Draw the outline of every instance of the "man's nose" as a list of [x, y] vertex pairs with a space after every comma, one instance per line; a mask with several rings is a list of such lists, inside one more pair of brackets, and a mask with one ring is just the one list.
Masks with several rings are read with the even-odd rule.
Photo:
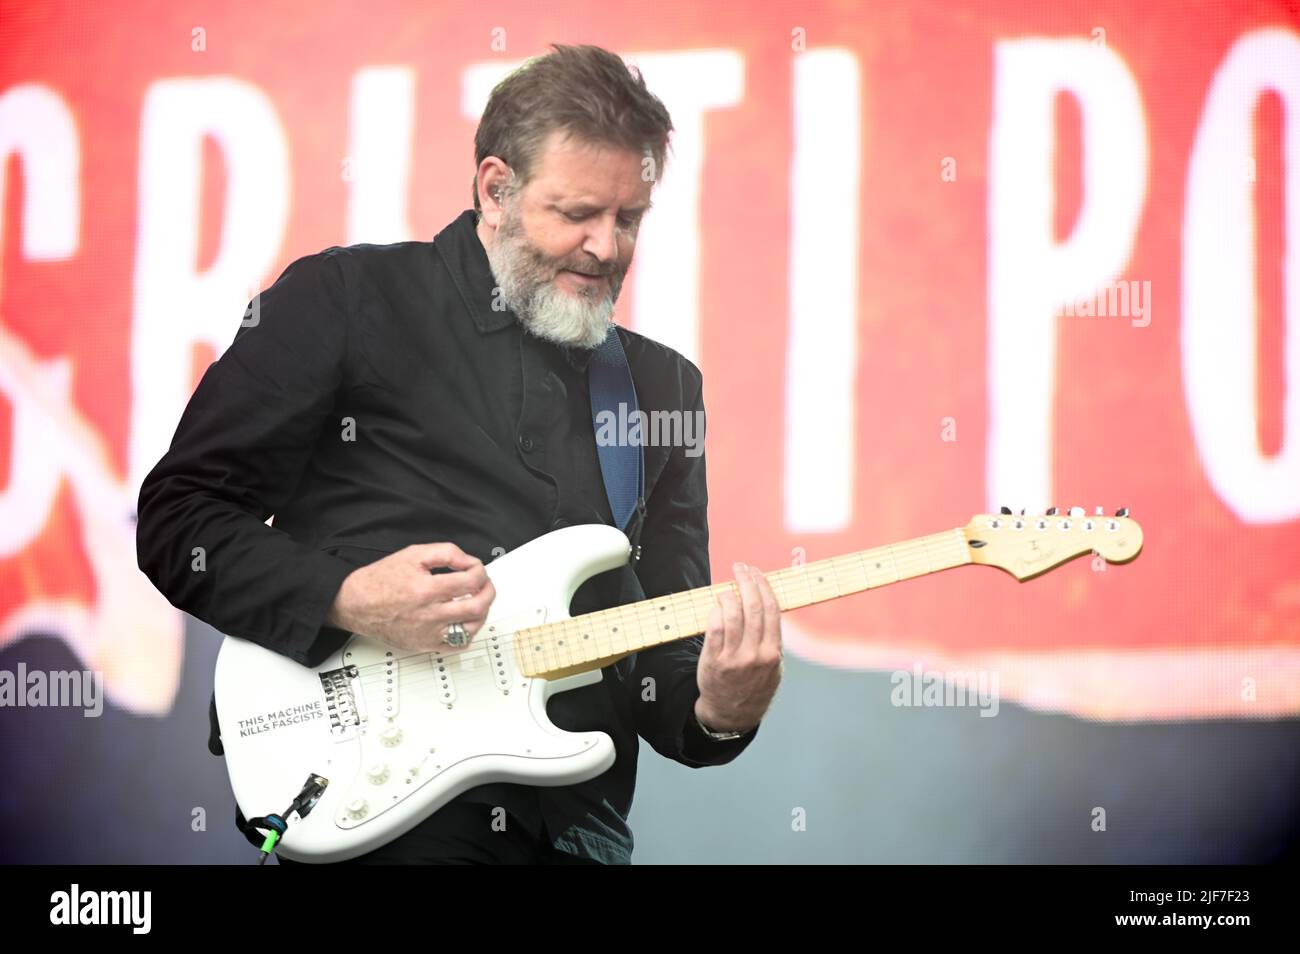
[[619, 262], [621, 252], [620, 241], [626, 242], [618, 228], [616, 215], [594, 217], [582, 249], [600, 261], [603, 270], [607, 270]]

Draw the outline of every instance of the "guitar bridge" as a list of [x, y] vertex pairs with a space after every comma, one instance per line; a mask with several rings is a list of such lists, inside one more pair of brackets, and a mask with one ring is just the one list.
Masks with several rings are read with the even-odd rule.
[[321, 673], [319, 677], [324, 691], [331, 732], [337, 734], [345, 733], [350, 729], [363, 724], [367, 721], [360, 702], [361, 696], [356, 690], [356, 684], [359, 678], [358, 668], [353, 664], [341, 668]]

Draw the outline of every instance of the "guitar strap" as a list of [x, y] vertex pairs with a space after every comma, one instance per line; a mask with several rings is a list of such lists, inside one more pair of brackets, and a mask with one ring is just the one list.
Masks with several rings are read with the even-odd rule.
[[[588, 366], [588, 378], [593, 424], [603, 480], [615, 526], [627, 533], [632, 546], [632, 563], [636, 564], [641, 554], [639, 539], [645, 515], [644, 433], [638, 441], [627, 441], [623, 427], [638, 409], [637, 397], [631, 371], [616, 326], [611, 324], [604, 341], [593, 354]], [[616, 421], [615, 441], [602, 440], [601, 415]]]

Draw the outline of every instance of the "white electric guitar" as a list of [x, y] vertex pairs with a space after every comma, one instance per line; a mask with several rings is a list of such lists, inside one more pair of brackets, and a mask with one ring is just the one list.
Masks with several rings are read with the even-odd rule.
[[[277, 850], [286, 858], [307, 862], [338, 862], [367, 852], [399, 836], [470, 787], [500, 781], [546, 786], [574, 784], [598, 776], [614, 763], [614, 744], [605, 732], [563, 732], [549, 721], [545, 707], [549, 695], [600, 681], [601, 668], [642, 649], [703, 633], [717, 594], [737, 586], [728, 582], [570, 618], [568, 608], [573, 594], [588, 577], [624, 565], [631, 554], [628, 538], [615, 527], [593, 524], [558, 529], [492, 561], [486, 568], [497, 592], [484, 625], [467, 646], [404, 655], [377, 641], [356, 634], [340, 651], [314, 670], [241, 638], [226, 637], [216, 664], [215, 692], [225, 757], [237, 803], [249, 819], [281, 811], [314, 779], [313, 800], [286, 818], [290, 825]], [[1070, 513], [978, 515], [965, 527], [765, 574], [784, 611], [970, 563], [997, 566], [1024, 581], [1083, 554], [1096, 553], [1111, 563], [1129, 562], [1142, 549], [1143, 531], [1122, 509], [1115, 516], [1088, 515], [1077, 507]]]

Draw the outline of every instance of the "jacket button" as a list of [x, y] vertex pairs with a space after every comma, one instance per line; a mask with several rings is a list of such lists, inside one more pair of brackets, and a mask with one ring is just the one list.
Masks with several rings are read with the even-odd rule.
[[534, 446], [534, 442], [531, 437], [520, 434], [519, 441], [520, 446], [526, 453], [532, 450]]

